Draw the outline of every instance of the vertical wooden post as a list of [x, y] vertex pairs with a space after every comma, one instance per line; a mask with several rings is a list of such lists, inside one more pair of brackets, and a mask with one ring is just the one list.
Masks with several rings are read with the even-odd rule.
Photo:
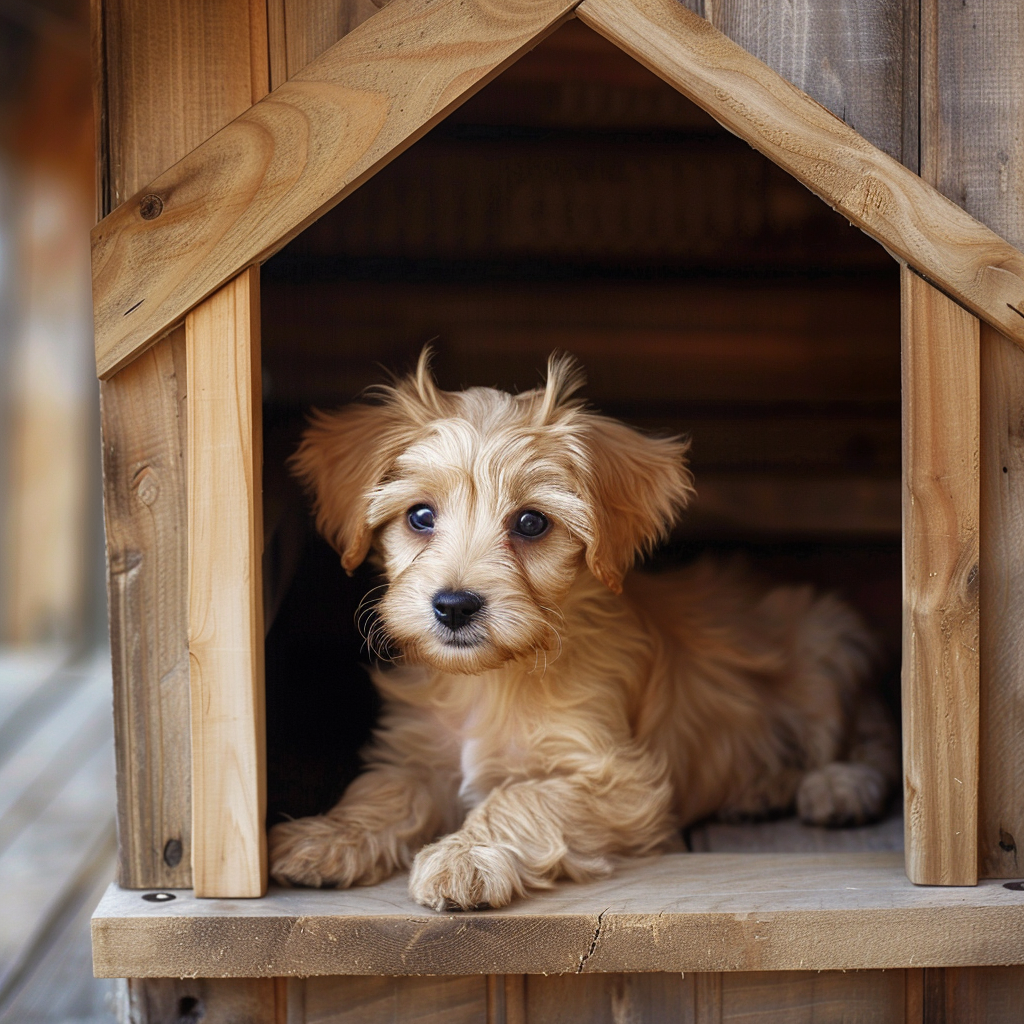
[[193, 797], [193, 885], [198, 896], [247, 897], [263, 895], [267, 886], [262, 582], [262, 468], [259, 270], [251, 267], [198, 306], [186, 318], [188, 453], [189, 636]]
[[[980, 877], [1021, 877], [1024, 867], [1024, 628], [1024, 352], [992, 328], [982, 325], [981, 414], [982, 418], [980, 556], [981, 709], [979, 788], [979, 873]], [[953, 0], [931, 0], [921, 4], [921, 174], [927, 181], [1016, 246], [1024, 248], [1024, 138], [1019, 128], [1024, 115], [1024, 26], [1018, 0], [986, 0], [982, 3]]]
[[972, 885], [977, 883], [977, 831], [979, 711], [978, 570], [980, 411], [980, 336], [978, 320], [904, 267], [902, 271], [904, 640], [903, 645], [903, 726], [907, 873], [918, 884]]

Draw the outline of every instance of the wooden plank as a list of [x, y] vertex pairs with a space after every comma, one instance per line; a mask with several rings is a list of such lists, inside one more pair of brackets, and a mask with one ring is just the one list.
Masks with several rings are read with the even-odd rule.
[[[265, 259], [398, 154], [570, 15], [575, 0], [516, 0], [497, 8], [483, 0], [396, 0], [259, 103], [105, 219], [93, 232], [94, 302], [99, 376], [107, 378], [180, 320], [198, 302], [250, 264]], [[162, 213], [148, 222], [141, 217], [139, 200], [148, 193], [160, 197]]]
[[53, 702], [44, 718], [25, 731], [20, 748], [0, 766], [0, 855], [15, 842], [66, 785], [81, 763], [88, 760], [100, 749], [107, 751], [112, 737], [108, 695], [110, 679], [105, 671], [98, 673], [94, 670], [78, 687], [66, 678], [61, 680], [65, 687], [64, 700]]
[[576, 10], [577, 16], [712, 114], [719, 122], [773, 160], [900, 259], [907, 262], [978, 315], [1024, 346], [1024, 255], [901, 165], [869, 144], [852, 129], [675, 0], [584, 0]]
[[694, 974], [648, 972], [633, 974], [610, 973], [597, 975], [531, 975], [526, 978], [526, 1022], [533, 1024], [555, 1021], [571, 1024], [619, 1024], [624, 1021], [694, 1024]]
[[[184, 451], [186, 430], [184, 401], [185, 341], [182, 326], [127, 371], [101, 385], [105, 510], [118, 776], [119, 879], [129, 887], [190, 885], [190, 776], [187, 638], [187, 548]], [[159, 16], [126, 0], [93, 0], [100, 148], [101, 210], [108, 211], [251, 105], [260, 56], [249, 51], [254, 33], [249, 20], [258, 11], [248, 0], [231, 0], [212, 7], [176, 1], [162, 6]]]
[[[755, 0], [705, 0], [703, 13], [714, 26], [853, 128], [871, 143], [908, 167], [917, 165], [916, 136], [903, 119], [916, 122], [916, 64], [907, 68], [907, 43], [917, 46], [917, 5], [895, 0], [816, 0], [794, 5], [766, 5]], [[909, 90], [915, 102], [906, 105], [904, 97]]]
[[98, 976], [311, 976], [341, 974], [412, 974], [575, 973], [582, 964], [587, 972], [880, 969], [909, 965], [1024, 964], [1024, 895], [991, 880], [971, 889], [916, 887], [907, 880], [900, 853], [780, 854], [674, 854], [627, 865], [606, 881], [583, 884], [566, 883], [498, 911], [437, 915], [410, 901], [403, 875], [376, 886], [342, 891], [272, 890], [261, 900], [239, 902], [200, 900], [185, 891], [166, 903], [148, 903], [135, 892], [111, 887], [93, 918], [94, 964]]
[[[736, 283], [516, 283], [463, 286], [447, 283], [388, 285], [373, 282], [263, 283], [263, 348], [270, 383], [268, 401], [303, 403], [348, 401], [382, 377], [377, 361], [392, 367], [413, 366], [423, 342], [437, 336], [435, 367], [441, 385], [449, 389], [472, 385], [535, 386], [554, 347], [573, 352], [586, 367], [588, 399], [599, 406], [629, 402], [645, 407], [673, 405], [688, 415], [695, 403], [726, 402], [900, 402], [898, 287], [895, 281], [884, 287], [822, 281], [809, 288], [792, 284], [747, 285], [738, 293]], [[336, 326], [329, 336], [322, 330], [325, 322]]]
[[821, 1021], [841, 1021], [845, 1024], [905, 1024], [905, 980], [903, 971], [817, 972], [795, 971], [784, 973], [739, 973], [721, 975], [720, 1015], [715, 1018], [721, 1024], [756, 1020], [758, 1024], [816, 1024]]
[[187, 318], [189, 635], [193, 800], [193, 884], [198, 897], [246, 897], [263, 895], [267, 882], [265, 819], [266, 805], [262, 579], [262, 465], [259, 270], [252, 267], [192, 311]]
[[790, 479], [762, 474], [721, 474], [703, 473], [698, 481], [698, 493], [678, 534], [699, 532], [713, 526], [763, 534], [850, 534], [864, 536], [897, 537], [900, 529], [900, 488], [897, 480], [871, 477]]
[[259, 6], [247, 0], [223, 0], [211, 8], [181, 0], [162, 4], [157, 17], [152, 9], [127, 0], [103, 0], [102, 9], [93, 12], [102, 29], [110, 190], [107, 209], [114, 208], [254, 103], [253, 83], [266, 68], [266, 50], [253, 52], [253, 37], [260, 34], [252, 19], [259, 17]]
[[387, 0], [283, 0], [286, 23], [285, 33], [286, 43], [287, 77], [294, 76], [331, 46], [386, 5]]
[[[0, 1007], [20, 987], [28, 970], [37, 962], [65, 918], [77, 908], [81, 885], [90, 888], [96, 881], [96, 871], [110, 862], [114, 846], [112, 759], [109, 744], [108, 692], [109, 676], [101, 670], [73, 694], [27, 742], [26, 750], [6, 764], [2, 781], [6, 794], [21, 792], [26, 797], [9, 802], [24, 812], [17, 828], [12, 828], [10, 807], [3, 821], [8, 826], [0, 856], [0, 890], [3, 894], [5, 912], [0, 923]], [[58, 784], [52, 786], [34, 770], [52, 760], [56, 748], [66, 760], [67, 771]], [[74, 739], [79, 729], [88, 736], [98, 720], [105, 728], [107, 743], [88, 742], [75, 750]]]
[[1016, 1024], [1024, 1019], [1024, 969], [1017, 967], [976, 967], [972, 968], [947, 968], [942, 979], [942, 1022], [976, 1021], [988, 1024]]
[[180, 1024], [199, 1020], [235, 1022], [251, 1024], [294, 1024], [288, 1005], [288, 983], [273, 979], [164, 978], [160, 979], [128, 979], [122, 1018], [135, 1024]]
[[[1024, 465], [1021, 432], [1024, 415], [1024, 356], [995, 332], [982, 329], [982, 395], [981, 614], [981, 731], [979, 871], [983, 877], [1012, 877], [1024, 873], [1024, 799], [1024, 639], [1019, 625], [1024, 619], [1024, 540], [1021, 535], [1024, 510]], [[1017, 0], [990, 0], [984, 4], [937, 0], [922, 6], [922, 174], [945, 194], [1016, 245], [1024, 245], [1024, 138], [1019, 129], [1024, 113], [1024, 78], [1019, 74], [1024, 57], [1024, 29]]]
[[119, 881], [128, 887], [183, 886], [191, 884], [191, 774], [188, 735], [189, 709], [187, 639], [187, 540], [184, 451], [186, 430], [184, 329], [180, 329], [101, 387], [110, 636], [114, 685], [114, 713], [118, 792]]
[[289, 1019], [288, 1024], [428, 1024], [480, 1024], [487, 1019], [487, 978], [481, 974], [449, 977], [321, 977], [291, 983], [297, 987], [301, 986], [303, 1013], [296, 1022]]
[[907, 872], [912, 881], [923, 884], [972, 885], [977, 881], [978, 730], [979, 718], [978, 563], [980, 412], [980, 342], [978, 321], [907, 269], [903, 274], [904, 494], [904, 625], [902, 701]]
[[68, 892], [54, 928], [24, 965], [20, 984], [13, 990], [0, 1008], [0, 1024], [99, 1024], [110, 1019], [118, 984], [110, 979], [95, 979], [92, 974], [89, 922], [92, 912], [113, 876], [116, 864], [115, 846], [112, 836], [90, 867], [79, 874], [74, 891]]
[[1005, 878], [1024, 875], [1024, 682], [1024, 554], [1024, 354], [998, 333], [984, 324], [981, 336], [981, 515], [980, 560], [981, 667], [979, 799], [979, 876]]

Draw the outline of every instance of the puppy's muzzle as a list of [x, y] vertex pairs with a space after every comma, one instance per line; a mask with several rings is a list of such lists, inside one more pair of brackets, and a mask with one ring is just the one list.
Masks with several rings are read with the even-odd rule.
[[439, 591], [431, 601], [436, 619], [442, 624], [454, 632], [468, 626], [483, 606], [483, 599], [478, 595], [469, 590], [449, 591]]

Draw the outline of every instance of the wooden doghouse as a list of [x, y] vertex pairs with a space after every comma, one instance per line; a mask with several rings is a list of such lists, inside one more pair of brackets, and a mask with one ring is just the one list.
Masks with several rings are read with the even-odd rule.
[[[1024, 41], [1013, 4], [811, 3], [799, 24], [790, 6], [703, 0], [698, 14], [676, 0], [395, 0], [379, 11], [369, 0], [242, 0], [141, 9], [121, 0], [94, 3], [102, 217], [93, 235], [96, 354], [101, 386], [119, 804], [120, 875], [93, 918], [96, 972], [128, 979], [132, 1020], [387, 1021], [799, 1020], [1021, 1020], [1024, 906], [1018, 845], [1024, 835], [1024, 544], [1024, 254], [1024, 159], [1016, 132], [1024, 107], [1017, 79]], [[376, 323], [350, 338], [379, 337], [390, 316], [413, 336], [425, 326], [436, 277], [415, 291], [419, 320], [375, 276], [286, 294], [289, 276], [318, 245], [338, 262], [380, 243], [379, 221], [419, 175], [384, 167], [442, 122], [563, 25], [570, 41], [521, 78], [517, 101], [552, 117], [553, 91], [575, 61], [592, 72], [616, 48], [663, 81], [648, 128], [721, 125], [776, 165], [780, 217], [812, 200], [785, 190], [795, 179], [896, 258], [899, 284], [855, 245], [836, 273], [869, 268], [870, 289], [818, 289], [818, 303], [782, 316], [777, 283], [739, 293], [732, 277], [697, 289], [749, 343], [731, 356], [691, 354], [691, 368], [713, 365], [768, 388], [755, 357], [759, 327], [773, 318], [775, 337], [833, 319], [864, 382], [886, 371], [868, 329], [902, 335], [902, 448], [884, 462], [895, 486], [833, 487], [828, 522], [892, 523], [902, 494], [902, 694], [906, 853], [681, 853], [626, 868], [608, 883], [565, 887], [501, 911], [437, 916], [409, 902], [402, 879], [351, 892], [267, 891], [264, 612], [281, 594], [264, 584], [264, 522], [281, 518], [262, 495], [264, 380], [269, 398], [303, 357], [307, 367], [290, 393], [300, 403], [326, 358], [359, 361], [356, 383], [381, 349], [331, 349], [330, 331], [360, 315]], [[823, 493], [820, 479], [770, 492], [718, 486], [718, 508], [748, 509], [747, 525], [798, 521]], [[849, 459], [899, 443], [899, 383], [893, 375], [884, 413], [846, 436]], [[391, 186], [331, 230], [305, 235], [274, 264], [271, 258], [375, 175], [396, 171]], [[508, 323], [532, 284], [505, 301], [452, 291], [448, 310]], [[680, 292], [645, 305], [645, 331], [674, 353]], [[547, 349], [566, 291], [532, 305], [528, 327]], [[794, 265], [827, 264], [840, 236], [825, 224]], [[573, 303], [601, 301], [605, 319], [640, 293], [601, 285]], [[805, 377], [827, 376], [831, 350], [816, 351], [811, 329], [799, 356]], [[705, 152], [688, 186], [696, 196], [727, 172]], [[501, 375], [502, 335], [493, 327], [492, 361], [466, 341], [481, 373]], [[617, 132], [605, 92], [575, 103]], [[782, 437], [781, 418], [762, 408], [748, 432]], [[633, 419], [659, 419], [642, 386], [633, 396]], [[615, 347], [639, 329], [635, 302]], [[657, 189], [652, 162], [631, 187]], [[818, 411], [812, 434], [835, 420]]]

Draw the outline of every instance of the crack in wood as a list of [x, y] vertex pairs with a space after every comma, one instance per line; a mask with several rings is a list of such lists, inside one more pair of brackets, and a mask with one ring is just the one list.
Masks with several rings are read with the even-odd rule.
[[595, 951], [599, 940], [603, 924], [603, 919], [610, 908], [607, 908], [598, 915], [596, 929], [589, 948], [587, 952], [581, 957], [576, 973], [581, 974], [584, 970], [587, 963]]

